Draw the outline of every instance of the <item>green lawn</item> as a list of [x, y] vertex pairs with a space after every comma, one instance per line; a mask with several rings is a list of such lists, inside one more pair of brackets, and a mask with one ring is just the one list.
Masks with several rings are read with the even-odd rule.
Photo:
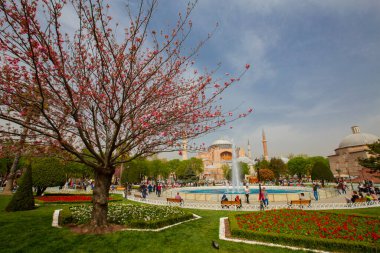
[[[52, 217], [53, 211], [64, 205], [45, 204], [34, 210], [30, 211], [10, 213], [5, 212], [4, 209], [10, 198], [9, 197], [0, 195], [0, 233], [1, 243], [0, 252], [212, 252], [217, 250], [213, 249], [211, 245], [211, 240], [216, 240], [220, 246], [219, 252], [294, 252], [296, 251], [270, 247], [249, 245], [245, 244], [222, 241], [218, 239], [219, 223], [219, 218], [227, 215], [229, 211], [217, 211], [193, 210], [193, 212], [203, 217], [202, 219], [185, 223], [169, 229], [159, 232], [138, 232], [126, 231], [103, 235], [82, 235], [74, 234], [65, 228], [59, 229], [51, 227]], [[362, 214], [380, 215], [380, 208], [373, 209], [362, 209], [350, 210], [347, 212]]]

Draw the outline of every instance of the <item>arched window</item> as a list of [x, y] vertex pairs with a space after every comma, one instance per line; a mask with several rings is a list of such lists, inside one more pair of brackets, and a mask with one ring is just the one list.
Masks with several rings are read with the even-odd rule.
[[232, 160], [232, 153], [227, 151], [223, 152], [220, 154], [220, 156], [221, 160], [225, 160], [229, 161]]

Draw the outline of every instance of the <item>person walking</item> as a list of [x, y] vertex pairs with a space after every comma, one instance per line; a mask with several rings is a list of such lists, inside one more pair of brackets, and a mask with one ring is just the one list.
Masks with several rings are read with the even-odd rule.
[[246, 203], [249, 204], [249, 196], [250, 192], [249, 187], [250, 186], [246, 185], [245, 192], [246, 199]]
[[265, 187], [263, 187], [263, 190], [262, 188], [264, 198], [263, 201], [265, 207], [267, 207], [269, 205], [269, 201], [268, 192], [267, 192]]
[[157, 196], [160, 197], [161, 195], [162, 187], [161, 182], [159, 185], [158, 183], [157, 190]]
[[264, 194], [263, 190], [260, 190], [259, 193], [260, 210], [264, 210], [264, 201], [265, 197], [264, 199]]
[[318, 191], [319, 185], [317, 183], [313, 183], [313, 191], [315, 200], [318, 201], [319, 197], [318, 195]]

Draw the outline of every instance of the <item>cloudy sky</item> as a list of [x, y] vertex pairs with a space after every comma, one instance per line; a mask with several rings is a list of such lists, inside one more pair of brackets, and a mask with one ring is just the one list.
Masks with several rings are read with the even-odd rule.
[[[208, 145], [223, 136], [233, 139], [237, 146], [245, 148], [248, 140], [252, 143], [254, 157], [262, 157], [261, 133], [264, 129], [268, 142], [269, 156], [286, 156], [290, 154], [327, 155], [333, 154], [342, 138], [351, 133], [351, 126], [358, 125], [362, 131], [380, 136], [380, 1], [376, 0], [314, 0], [200, 0], [192, 14], [193, 29], [187, 46], [192, 48], [219, 24], [213, 36], [201, 50], [196, 62], [196, 67], [202, 69], [206, 67], [211, 69], [221, 62], [220, 77], [226, 72], [236, 74], [244, 70], [244, 66], [247, 62], [252, 66], [239, 83], [234, 84], [223, 96], [223, 105], [226, 111], [238, 107], [243, 111], [251, 107], [255, 110], [251, 115], [196, 141]], [[185, 11], [187, 1], [169, 0], [161, 0], [156, 12], [153, 25], [157, 28], [173, 25], [180, 11]], [[127, 21], [125, 5], [127, 1], [121, 0], [111, 0], [111, 16], [122, 25]], [[67, 30], [74, 29], [77, 25], [71, 11], [68, 8], [62, 17]], [[177, 152], [161, 156], [171, 158], [180, 158]]]
[[[221, 136], [227, 136], [235, 141], [239, 146], [245, 147], [248, 140], [252, 143], [255, 158], [262, 156], [261, 131], [265, 130], [270, 156], [286, 156], [290, 153], [327, 156], [333, 154], [342, 138], [351, 133], [351, 126], [358, 125], [362, 132], [370, 133], [380, 136], [380, 1], [374, 0], [351, 1], [347, 0], [335, 1], [267, 0], [263, 1], [247, 0], [200, 0], [192, 15], [193, 27], [192, 40], [202, 39], [219, 23], [218, 27], [211, 40], [204, 46], [197, 60], [198, 67], [212, 67], [221, 61], [223, 71], [235, 73], [242, 69], [245, 63], [250, 63], [252, 67], [242, 80], [226, 92], [223, 96], [224, 109], [239, 107], [243, 108], [254, 107], [254, 114], [232, 124], [232, 129], [227, 127], [198, 140], [209, 145]], [[157, 14], [162, 24], [166, 25], [177, 12], [186, 6], [182, 1], [166, 0], [161, 2]], [[177, 154], [169, 157], [179, 157]]]

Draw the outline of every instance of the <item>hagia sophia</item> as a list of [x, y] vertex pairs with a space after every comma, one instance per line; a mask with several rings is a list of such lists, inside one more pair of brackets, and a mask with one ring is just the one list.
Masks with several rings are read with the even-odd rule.
[[[380, 182], [380, 173], [369, 173], [368, 169], [362, 167], [358, 162], [358, 158], [367, 158], [371, 156], [368, 151], [369, 149], [367, 145], [374, 143], [380, 138], [373, 134], [365, 133], [361, 133], [359, 126], [352, 126], [352, 133], [343, 138], [339, 145], [335, 150], [335, 154], [328, 156], [331, 171], [332, 171], [335, 177], [350, 179], [357, 182], [365, 180], [371, 180], [375, 182]], [[220, 138], [212, 143], [207, 149], [206, 151], [198, 153], [196, 157], [202, 159], [204, 166], [204, 171], [201, 175], [202, 179], [210, 181], [220, 181], [224, 179], [222, 165], [231, 165], [232, 159], [232, 153], [233, 143], [226, 138]], [[236, 147], [236, 153], [237, 161], [247, 163], [250, 168], [250, 175], [245, 176], [255, 176], [254, 166], [255, 161], [252, 157], [251, 147], [248, 140], [247, 153], [244, 148]], [[262, 133], [263, 157], [265, 160], [269, 160], [266, 137], [264, 131]], [[287, 163], [286, 158], [282, 159]]]
[[[204, 167], [204, 171], [200, 178], [211, 181], [220, 181], [224, 179], [223, 171], [222, 166], [227, 165], [231, 166], [233, 154], [232, 155], [233, 146], [232, 142], [226, 138], [222, 138], [215, 141], [208, 147], [207, 151], [199, 153], [196, 157], [203, 160]], [[245, 148], [236, 147], [236, 156], [238, 162], [243, 162], [249, 165], [250, 169], [250, 174], [255, 176], [255, 172], [253, 166], [255, 162], [252, 157], [251, 146], [248, 140], [247, 149], [247, 154], [244, 149]], [[267, 149], [266, 138], [263, 130], [262, 136], [262, 140], [264, 152], [264, 159], [268, 160], [268, 154]]]

